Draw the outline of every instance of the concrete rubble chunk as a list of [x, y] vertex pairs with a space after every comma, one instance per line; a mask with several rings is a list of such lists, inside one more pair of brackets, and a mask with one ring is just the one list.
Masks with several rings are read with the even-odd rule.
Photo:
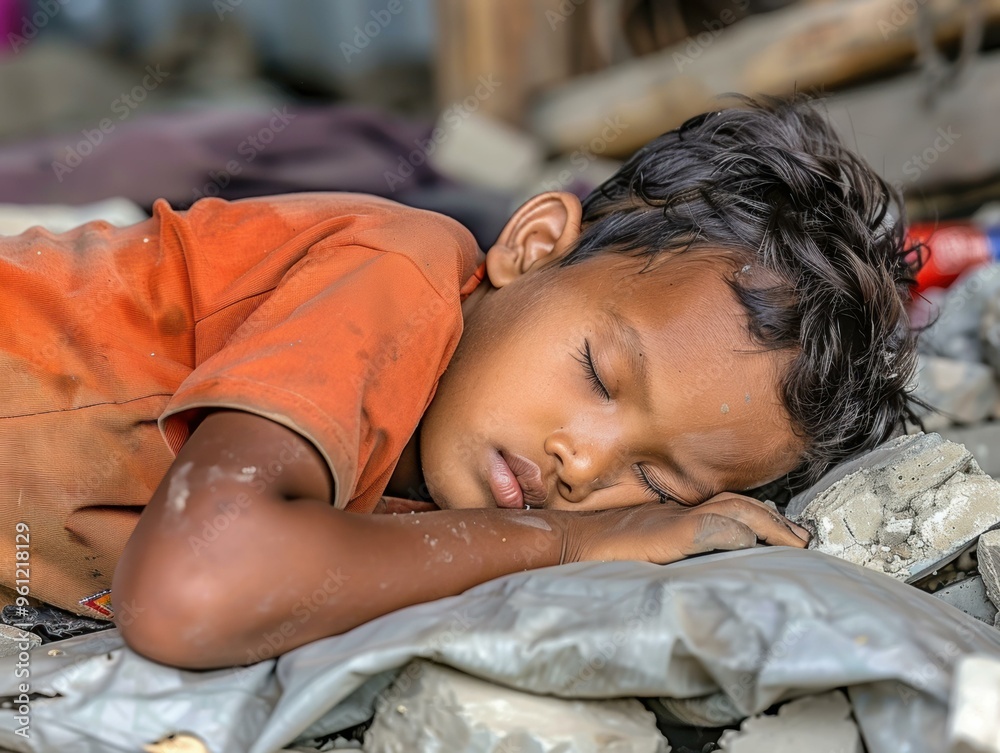
[[17, 655], [22, 651], [28, 651], [42, 644], [41, 638], [37, 635], [5, 624], [0, 624], [0, 657]]
[[430, 662], [418, 660], [406, 666], [392, 686], [384, 692], [364, 743], [366, 753], [446, 753], [460, 750], [487, 753], [560, 753], [567, 750], [576, 753], [669, 753], [670, 747], [656, 727], [654, 715], [633, 699], [607, 700], [571, 700], [537, 695], [500, 686]]
[[919, 434], [893, 441], [891, 451], [878, 455], [876, 460], [835, 481], [814, 496], [797, 515], [789, 511], [790, 517], [815, 532], [809, 547], [904, 580], [913, 581], [948, 561], [985, 531], [1000, 524], [1000, 483], [984, 473], [965, 446], [946, 441], [936, 434]]
[[983, 577], [977, 575], [960, 580], [933, 592], [933, 596], [959, 609], [969, 615], [991, 626], [995, 626], [999, 615], [998, 610], [988, 596]]
[[1000, 753], [1000, 716], [996, 713], [1000, 705], [1000, 661], [994, 657], [980, 656], [969, 656], [962, 659], [958, 665], [955, 682], [953, 687], [947, 733], [948, 753]]
[[761, 715], [746, 719], [739, 730], [726, 730], [719, 741], [720, 749], [729, 753], [846, 753], [864, 753], [859, 731], [851, 716], [851, 706], [841, 691], [806, 697], [788, 703], [779, 708], [777, 715]]
[[[1000, 343], [1000, 328], [996, 328], [998, 310], [991, 304], [998, 300], [997, 295], [1000, 291], [1000, 265], [986, 265], [966, 273], [953, 283], [933, 308], [928, 319], [933, 324], [920, 335], [919, 344], [922, 352], [947, 358], [973, 362], [992, 361], [990, 353], [991, 343]], [[928, 298], [934, 298], [933, 293]]]
[[953, 424], [973, 424], [985, 420], [993, 414], [1000, 395], [994, 369], [987, 364], [930, 356], [920, 356], [918, 360], [917, 382], [914, 394], [940, 412], [921, 414], [926, 429], [941, 429]]
[[993, 294], [986, 298], [980, 323], [980, 336], [985, 361], [1000, 373], [1000, 300], [996, 293], [996, 280], [1000, 275], [996, 265], [990, 265], [990, 269], [982, 273], [992, 272], [991, 286]]
[[989, 599], [1000, 610], [1000, 529], [984, 533], [980, 538], [977, 550], [979, 568]]

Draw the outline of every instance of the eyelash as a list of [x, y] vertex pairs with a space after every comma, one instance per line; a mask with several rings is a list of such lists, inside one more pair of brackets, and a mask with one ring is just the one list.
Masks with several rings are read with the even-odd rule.
[[[610, 401], [611, 395], [597, 373], [590, 346], [589, 341], [585, 339], [583, 348], [578, 350], [579, 356], [575, 358], [583, 365], [589, 382], [596, 393], [606, 401]], [[672, 497], [656, 488], [651, 482], [641, 466], [635, 465], [636, 476], [651, 494], [655, 495], [661, 504], [671, 501]]]
[[579, 357], [576, 358], [584, 367], [587, 377], [596, 393], [606, 401], [610, 401], [611, 397], [610, 393], [602, 381], [597, 373], [589, 343], [589, 341], [585, 340], [583, 349], [578, 349]]
[[636, 475], [641, 481], [658, 499], [659, 503], [664, 504], [673, 499], [670, 495], [664, 493], [657, 489], [650, 481], [644, 470], [641, 466], [637, 465], [635, 467]]

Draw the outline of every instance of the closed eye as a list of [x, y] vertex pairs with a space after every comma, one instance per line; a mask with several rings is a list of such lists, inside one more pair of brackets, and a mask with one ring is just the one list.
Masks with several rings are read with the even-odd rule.
[[611, 394], [598, 374], [596, 368], [589, 343], [585, 338], [583, 349], [578, 349], [578, 356], [573, 357], [583, 365], [587, 377], [593, 389], [604, 401], [609, 402], [611, 398]]
[[668, 493], [660, 489], [653, 484], [646, 472], [641, 465], [635, 465], [634, 468], [637, 476], [649, 492], [656, 497], [659, 503], [664, 504], [671, 501], [675, 501], [673, 497]]

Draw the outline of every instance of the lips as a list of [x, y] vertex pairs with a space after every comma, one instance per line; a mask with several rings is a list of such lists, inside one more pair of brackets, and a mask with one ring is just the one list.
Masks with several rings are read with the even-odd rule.
[[489, 470], [489, 484], [494, 497], [499, 507], [521, 509], [526, 504], [538, 505], [544, 502], [547, 496], [540, 469], [535, 463], [520, 455], [500, 450], [493, 455]]

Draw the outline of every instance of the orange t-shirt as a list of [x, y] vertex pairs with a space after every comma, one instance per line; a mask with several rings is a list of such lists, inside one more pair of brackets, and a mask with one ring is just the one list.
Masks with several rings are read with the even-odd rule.
[[[109, 582], [114, 563], [137, 518], [201, 414], [216, 407], [243, 410], [281, 423], [311, 441], [326, 460], [336, 484], [335, 507], [367, 513], [377, 502], [402, 451], [430, 401], [462, 332], [461, 300], [476, 286], [482, 255], [468, 230], [446, 217], [370, 196], [314, 193], [235, 201], [203, 199], [186, 212], [175, 212], [163, 201], [156, 202], [151, 220], [123, 229], [97, 221], [58, 236], [36, 227], [17, 237], [0, 238], [3, 325], [0, 339], [0, 536], [13, 538], [14, 523], [30, 518], [38, 568], [83, 567], [95, 584]], [[5, 556], [15, 548], [1, 543], [0, 578], [7, 579]]]

